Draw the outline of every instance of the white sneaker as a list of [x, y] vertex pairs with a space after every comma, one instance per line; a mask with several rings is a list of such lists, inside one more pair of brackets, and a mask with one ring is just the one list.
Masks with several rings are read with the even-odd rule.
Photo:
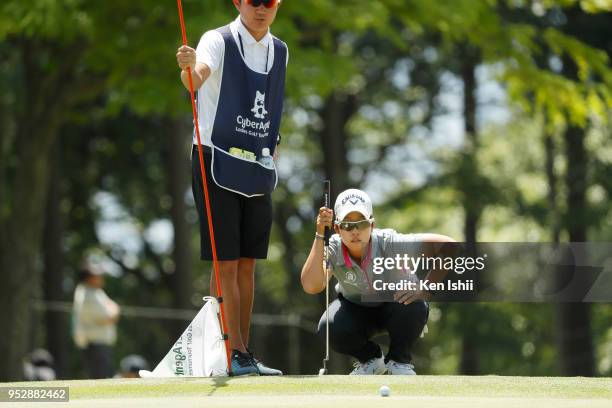
[[387, 370], [384, 361], [384, 356], [380, 357], [371, 359], [364, 363], [358, 362], [354, 363], [354, 368], [350, 375], [376, 375], [385, 374]]
[[403, 363], [397, 362], [393, 360], [389, 360], [386, 365], [386, 369], [388, 370], [388, 374], [393, 375], [416, 375], [413, 365], [408, 363]]
[[265, 366], [261, 361], [254, 357], [253, 353], [247, 348], [247, 353], [250, 357], [252, 361], [253, 365], [255, 365], [256, 366], [258, 370], [260, 375], [265, 376], [279, 376], [283, 375], [282, 371], [272, 368]]
[[283, 374], [284, 373], [280, 370], [276, 369], [265, 366], [262, 362], [256, 359], [254, 359], [256, 366], [259, 371], [260, 375], [265, 376], [282, 376]]

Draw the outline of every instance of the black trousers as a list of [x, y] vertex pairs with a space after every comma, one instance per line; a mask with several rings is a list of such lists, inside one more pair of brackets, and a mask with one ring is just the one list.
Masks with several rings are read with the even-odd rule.
[[[372, 341], [373, 337], [382, 333], [387, 333], [390, 339], [389, 350], [385, 359], [405, 363], [410, 363], [412, 359], [411, 350], [415, 342], [419, 337], [428, 319], [429, 307], [425, 301], [419, 301], [406, 305], [395, 302], [388, 302], [376, 307], [364, 307], [347, 300], [340, 294], [329, 306], [330, 347], [336, 352], [353, 356], [362, 363], [382, 355], [380, 346]], [[326, 316], [324, 311], [319, 323], [318, 330], [319, 335], [325, 338]]]
[[112, 378], [114, 373], [112, 362], [112, 346], [106, 345], [104, 344], [90, 343], [87, 348], [83, 351], [85, 358], [89, 378], [93, 379]]

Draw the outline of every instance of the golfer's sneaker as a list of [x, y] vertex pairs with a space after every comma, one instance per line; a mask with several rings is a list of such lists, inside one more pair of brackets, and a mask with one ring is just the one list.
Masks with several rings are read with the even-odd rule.
[[254, 364], [249, 354], [241, 352], [237, 350], [232, 350], [231, 355], [231, 362], [232, 376], [257, 375], [259, 375], [259, 370]]
[[397, 362], [393, 360], [389, 360], [386, 365], [387, 371], [388, 369], [388, 374], [393, 375], [416, 375], [413, 365], [408, 363], [403, 363]]
[[265, 366], [261, 361], [254, 357], [253, 353], [248, 349], [247, 348], [247, 353], [248, 353], [253, 363], [257, 368], [259, 371], [260, 375], [265, 376], [278, 376], [283, 375], [282, 371], [272, 368]]
[[354, 364], [354, 368], [350, 375], [375, 375], [384, 374], [387, 370], [384, 361], [384, 356], [377, 358], [373, 358], [365, 362], [366, 363], [357, 362]]

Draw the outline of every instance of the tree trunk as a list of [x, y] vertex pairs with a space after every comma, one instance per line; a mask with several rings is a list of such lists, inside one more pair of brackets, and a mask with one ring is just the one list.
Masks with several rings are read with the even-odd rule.
[[[176, 119], [171, 126], [168, 146], [169, 164], [169, 191], [172, 201], [171, 216], [174, 232], [174, 246], [173, 250], [174, 272], [171, 279], [174, 298], [174, 307], [182, 309], [190, 309], [194, 307], [192, 303], [193, 287], [193, 278], [191, 252], [190, 229], [186, 219], [187, 206], [185, 200], [186, 193], [190, 184], [189, 158], [191, 139], [187, 137], [190, 133], [188, 124]], [[178, 331], [184, 329], [182, 321]]]
[[[0, 381], [20, 380], [23, 376], [22, 360], [28, 351], [31, 316], [31, 301], [40, 284], [40, 269], [38, 263], [44, 221], [45, 205], [47, 196], [49, 152], [54, 143], [66, 104], [68, 88], [66, 84], [74, 84], [73, 74], [78, 56], [82, 53], [78, 47], [73, 53], [58, 57], [56, 71], [44, 73], [39, 62], [41, 46], [27, 39], [13, 41], [22, 58], [17, 69], [24, 70], [19, 74], [28, 79], [21, 91], [25, 109], [14, 121], [16, 127], [14, 149], [8, 152], [15, 160], [15, 164], [3, 182], [12, 189], [10, 196], [3, 204], [7, 212], [0, 221], [0, 268], [2, 281], [0, 285], [0, 354], [4, 360], [0, 367]], [[39, 85], [44, 77], [45, 87]], [[47, 60], [45, 67], [51, 65]]]
[[[301, 281], [300, 277], [301, 271], [301, 265], [297, 265], [295, 261], [296, 257], [294, 256], [297, 252], [296, 244], [293, 233], [287, 228], [287, 221], [293, 212], [289, 205], [282, 202], [275, 203], [274, 213], [274, 217], [284, 248], [283, 264], [285, 269], [289, 275], [289, 282], [287, 286], [290, 288], [301, 288]], [[298, 301], [299, 297], [293, 297], [290, 301], [291, 303]], [[314, 226], [311, 230], [314, 231]]]
[[[52, 151], [50, 160], [49, 189], [47, 199], [42, 248], [44, 259], [43, 290], [45, 302], [66, 301], [63, 290], [64, 271], [63, 244], [63, 224], [60, 206], [61, 194], [60, 188], [61, 182], [59, 163], [61, 159], [59, 150], [57, 146]], [[59, 378], [68, 378], [70, 331], [65, 313], [57, 311], [46, 311], [45, 318], [47, 348], [54, 358], [56, 372]]]
[[[561, 373], [567, 376], [595, 376], [594, 349], [591, 330], [590, 303], [558, 303], [556, 311], [558, 349]], [[565, 223], [569, 236], [569, 242], [587, 242], [587, 227], [588, 223], [586, 195], [587, 181], [587, 153], [584, 141], [585, 137], [585, 130], [571, 125], [566, 130], [564, 135], [567, 165], [567, 170], [565, 181], [567, 192], [567, 213], [565, 217]]]
[[[559, 303], [556, 308], [557, 337], [560, 367], [562, 375], [575, 376], [595, 376], [594, 350], [590, 319], [590, 303]], [[565, 178], [565, 183], [567, 194], [567, 211], [564, 217], [564, 226], [568, 233], [570, 242], [587, 242], [588, 214], [586, 195], [587, 185], [587, 165], [588, 155], [585, 144], [585, 129], [569, 124], [564, 133], [565, 152], [567, 167]], [[577, 67], [569, 57], [563, 59], [563, 72], [566, 77], [574, 81], [579, 81]]]
[[[42, 231], [48, 179], [48, 149], [44, 143], [36, 144], [30, 135], [26, 138], [20, 138], [19, 142], [21, 146], [18, 150], [18, 162], [11, 200], [11, 216], [7, 217], [0, 229], [4, 232], [0, 241], [0, 267], [4, 281], [0, 288], [0, 309], [2, 313], [0, 320], [0, 353], [4, 360], [0, 367], [0, 381], [20, 380], [22, 376], [22, 360], [28, 351], [30, 332], [30, 307], [35, 289], [40, 283], [37, 262]], [[46, 132], [38, 130], [39, 135]], [[45, 135], [51, 139], [50, 134]], [[47, 133], [52, 133], [48, 128]]]
[[9, 118], [9, 107], [4, 100], [8, 98], [0, 98], [0, 225], [2, 224], [2, 220], [4, 217], [5, 196], [8, 186], [7, 187], [6, 172], [7, 168], [9, 147], [12, 143], [11, 136], [13, 136], [10, 131]]
[[325, 178], [331, 180], [331, 199], [333, 200], [340, 192], [349, 187], [360, 187], [358, 186], [349, 186], [348, 135], [346, 128], [348, 122], [357, 109], [357, 96], [334, 92], [326, 100], [323, 108], [321, 112], [321, 118], [323, 122], [323, 128], [319, 134], [321, 148], [323, 159], [322, 164], [325, 176]]
[[558, 198], [557, 185], [557, 178], [554, 169], [554, 164], [556, 152], [554, 140], [552, 135], [545, 130], [544, 142], [545, 154], [545, 168], [548, 187], [548, 191], [549, 219], [551, 227], [552, 241], [557, 245], [560, 241], [560, 223], [559, 210], [557, 202]]
[[[478, 173], [476, 157], [477, 157], [478, 137], [476, 126], [477, 103], [476, 94], [477, 85], [475, 73], [478, 62], [478, 57], [475, 50], [467, 46], [463, 48], [462, 56], [461, 75], [464, 88], [464, 120], [466, 144], [463, 160], [468, 162], [461, 168], [470, 169], [472, 174], [461, 174], [457, 177], [475, 177]], [[479, 364], [477, 351], [475, 326], [478, 321], [462, 316], [463, 325], [462, 336], [462, 347], [459, 372], [466, 375], [476, 375], [479, 371]], [[477, 202], [477, 196], [475, 191], [463, 191], [463, 203], [465, 216], [464, 223], [464, 237], [469, 254], [475, 254], [475, 247], [477, 240], [477, 231], [481, 210], [481, 203]], [[473, 314], [478, 305], [470, 304], [465, 304], [464, 313]]]

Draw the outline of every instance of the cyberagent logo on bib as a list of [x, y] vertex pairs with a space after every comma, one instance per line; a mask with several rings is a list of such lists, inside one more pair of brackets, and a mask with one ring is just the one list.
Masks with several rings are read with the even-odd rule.
[[251, 110], [254, 114], [255, 118], [260, 119], [264, 119], [267, 114], [268, 114], [267, 110], [265, 108], [265, 93], [262, 93], [258, 91], [256, 91], [256, 95], [254, 101], [254, 105], [252, 109]]

